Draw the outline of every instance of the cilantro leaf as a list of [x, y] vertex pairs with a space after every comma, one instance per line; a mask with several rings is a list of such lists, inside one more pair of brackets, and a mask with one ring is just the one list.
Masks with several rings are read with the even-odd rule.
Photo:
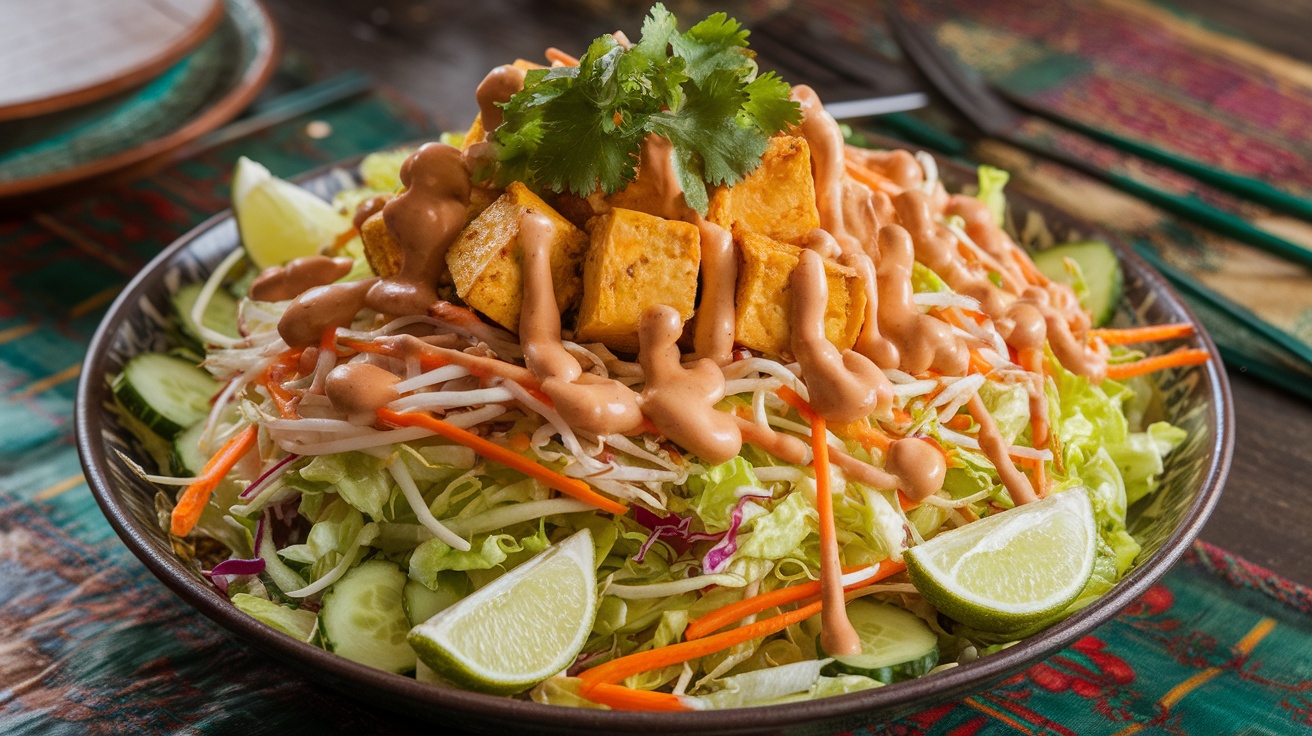
[[687, 61], [690, 75], [695, 82], [701, 83], [712, 73], [722, 70], [734, 70], [742, 77], [756, 72], [756, 66], [752, 58], [753, 54], [747, 48], [748, 31], [744, 30], [737, 21], [720, 12], [712, 15], [695, 25], [684, 34], [671, 38], [671, 44], [676, 55]]
[[802, 116], [799, 103], [790, 99], [790, 86], [771, 71], [747, 84], [744, 89], [747, 96], [744, 112], [756, 128], [767, 135], [773, 135], [801, 122]]
[[674, 145], [672, 161], [688, 205], [705, 215], [710, 200], [706, 185], [733, 185], [759, 165], [769, 137], [801, 119], [798, 105], [789, 99], [789, 86], [773, 74], [757, 77], [757, 66], [747, 45], [748, 31], [721, 12], [713, 15], [680, 34], [675, 17], [658, 2], [645, 20], [639, 42], [627, 50], [608, 34], [593, 41], [577, 66], [528, 71], [523, 89], [502, 106], [504, 122], [490, 134], [497, 160], [496, 181], [502, 185], [518, 180], [537, 188], [586, 196], [599, 188], [610, 195], [634, 180], [641, 142], [650, 132], [664, 137]]

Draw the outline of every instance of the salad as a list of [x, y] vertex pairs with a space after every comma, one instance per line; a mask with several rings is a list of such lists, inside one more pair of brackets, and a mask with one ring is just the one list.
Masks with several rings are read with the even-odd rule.
[[1151, 493], [1183, 430], [1153, 418], [1151, 372], [1207, 361], [1207, 353], [1184, 347], [1148, 358], [1129, 345], [1189, 338], [1189, 325], [1105, 328], [1121, 296], [1118, 259], [1104, 243], [1067, 243], [1030, 255], [1006, 227], [1005, 172], [982, 166], [973, 192], [948, 193], [929, 154], [854, 147], [811, 89], [758, 73], [740, 24], [718, 13], [680, 33], [673, 15], [655, 5], [635, 43], [620, 32], [594, 40], [580, 59], [550, 48], [546, 65], [520, 61], [494, 69], [475, 91], [481, 112], [467, 133], [363, 159], [358, 185], [325, 202], [243, 158], [232, 191], [243, 243], [206, 280], [173, 293], [175, 348], [134, 356], [113, 379], [115, 410], [154, 458], [157, 475], [124, 458], [161, 489], [156, 505], [178, 551], [244, 612], [293, 637], [371, 666], [429, 681], [566, 706], [651, 710], [730, 708], [821, 697], [877, 687], [971, 661], [1052, 624], [1111, 589], [1140, 552], [1126, 528], [1126, 507]]

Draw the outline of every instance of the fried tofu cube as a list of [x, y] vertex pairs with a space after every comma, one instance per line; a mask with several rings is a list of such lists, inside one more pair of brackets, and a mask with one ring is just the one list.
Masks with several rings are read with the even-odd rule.
[[512, 332], [518, 332], [523, 287], [522, 248], [519, 242], [519, 220], [529, 209], [544, 215], [553, 223], [555, 233], [551, 247], [551, 269], [557, 304], [562, 313], [571, 308], [578, 300], [581, 290], [579, 273], [589, 236], [560, 215], [522, 183], [513, 182], [503, 194], [462, 230], [448, 250], [446, 260], [458, 296], [468, 305]]
[[[764, 353], [788, 357], [792, 356], [790, 324], [792, 296], [790, 277], [799, 260], [801, 248], [748, 231], [741, 224], [733, 230], [738, 252], [738, 278], [735, 298], [736, 312], [736, 343]], [[860, 277], [856, 270], [826, 259], [825, 268], [829, 295], [825, 318], [825, 332], [829, 340], [840, 349], [850, 349], [855, 343], [864, 320], [866, 294]]]
[[708, 214], [709, 220], [730, 230], [736, 223], [748, 230], [782, 242], [802, 245], [811, 231], [820, 226], [808, 144], [800, 137], [782, 135], [773, 137], [759, 167], [733, 187], [720, 187], [713, 193]]
[[366, 259], [374, 273], [385, 278], [393, 277], [400, 271], [402, 255], [400, 246], [385, 223], [382, 210], [368, 217], [361, 225], [360, 232]]
[[641, 316], [649, 306], [667, 305], [675, 308], [685, 322], [693, 315], [700, 262], [700, 232], [696, 226], [682, 221], [668, 220], [633, 210], [615, 208], [593, 221], [591, 241], [584, 264], [583, 293], [575, 331], [576, 340], [600, 342], [615, 350], [636, 352], [638, 348], [638, 329]]

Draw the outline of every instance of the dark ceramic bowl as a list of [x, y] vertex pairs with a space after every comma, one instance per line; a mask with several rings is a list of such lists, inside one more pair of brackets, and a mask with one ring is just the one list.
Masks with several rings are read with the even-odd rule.
[[[205, 222], [165, 250], [140, 273], [115, 302], [93, 340], [83, 371], [77, 399], [77, 436], [86, 476], [100, 506], [123, 541], [160, 579], [190, 605], [242, 639], [319, 682], [356, 698], [448, 726], [487, 731], [498, 728], [558, 733], [598, 732], [757, 733], [762, 732], [827, 733], [874, 723], [977, 692], [1079, 640], [1120, 611], [1162, 577], [1198, 534], [1219, 496], [1230, 463], [1233, 441], [1232, 405], [1225, 374], [1218, 362], [1158, 374], [1164, 418], [1188, 430], [1188, 439], [1169, 459], [1160, 491], [1131, 509], [1130, 530], [1144, 547], [1135, 567], [1113, 590], [1070, 618], [1001, 652], [926, 677], [858, 693], [793, 704], [718, 712], [648, 713], [571, 709], [429, 685], [362, 665], [291, 638], [239, 612], [195, 570], [180, 563], [158, 522], [153, 500], [158, 490], [132, 473], [114, 454], [115, 448], [137, 458], [144, 455], [133, 438], [104, 407], [112, 399], [106, 379], [137, 353], [165, 348], [166, 335], [158, 315], [168, 314], [169, 294], [182, 284], [203, 279], [238, 243], [238, 231], [230, 213], [224, 212]], [[1161, 277], [1126, 248], [1118, 246], [1126, 277], [1125, 297], [1116, 318], [1122, 324], [1199, 323]], [[1013, 217], [1042, 214], [1059, 241], [1101, 235], [1095, 229], [1013, 193], [1009, 197]], [[302, 181], [304, 186], [326, 197], [351, 180], [340, 170], [318, 171]], [[945, 164], [945, 178], [972, 181], [973, 172]], [[1214, 345], [1200, 328], [1192, 343], [1217, 355]]]

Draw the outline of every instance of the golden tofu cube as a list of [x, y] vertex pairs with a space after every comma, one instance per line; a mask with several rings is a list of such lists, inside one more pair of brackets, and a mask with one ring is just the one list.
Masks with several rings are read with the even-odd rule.
[[583, 293], [575, 333], [579, 342], [597, 341], [615, 350], [636, 352], [638, 348], [638, 327], [643, 312], [650, 306], [667, 305], [675, 308], [685, 322], [693, 315], [700, 262], [700, 232], [696, 226], [682, 221], [667, 220], [638, 211], [616, 208], [593, 221], [591, 241], [584, 264]]
[[484, 128], [482, 122], [481, 114], [476, 114], [472, 124], [466, 133], [461, 143], [461, 151], [467, 151], [472, 145], [487, 140], [487, 132]]
[[559, 309], [563, 312], [575, 305], [581, 290], [579, 272], [588, 240], [587, 234], [577, 228], [521, 183], [513, 182], [505, 192], [463, 229], [447, 252], [446, 261], [459, 297], [468, 305], [512, 332], [518, 331], [523, 289], [522, 248], [519, 242], [520, 217], [529, 210], [545, 215], [555, 227], [550, 257], [554, 291]]
[[366, 259], [374, 273], [385, 278], [393, 277], [400, 271], [402, 256], [400, 246], [385, 223], [382, 210], [368, 217], [361, 225], [360, 232]]
[[[738, 278], [735, 298], [736, 314], [736, 343], [767, 354], [791, 357], [791, 274], [799, 262], [801, 248], [774, 240], [747, 230], [741, 224], [733, 230], [738, 252]], [[840, 349], [849, 349], [855, 344], [864, 320], [866, 296], [862, 281], [856, 270], [826, 259], [825, 268], [828, 290], [828, 302], [825, 314], [825, 333], [829, 340]]]
[[709, 220], [727, 229], [737, 224], [748, 230], [782, 242], [800, 245], [805, 242], [809, 233], [820, 226], [808, 144], [800, 137], [782, 135], [772, 138], [760, 166], [734, 187], [719, 187], [712, 196], [708, 214]]

